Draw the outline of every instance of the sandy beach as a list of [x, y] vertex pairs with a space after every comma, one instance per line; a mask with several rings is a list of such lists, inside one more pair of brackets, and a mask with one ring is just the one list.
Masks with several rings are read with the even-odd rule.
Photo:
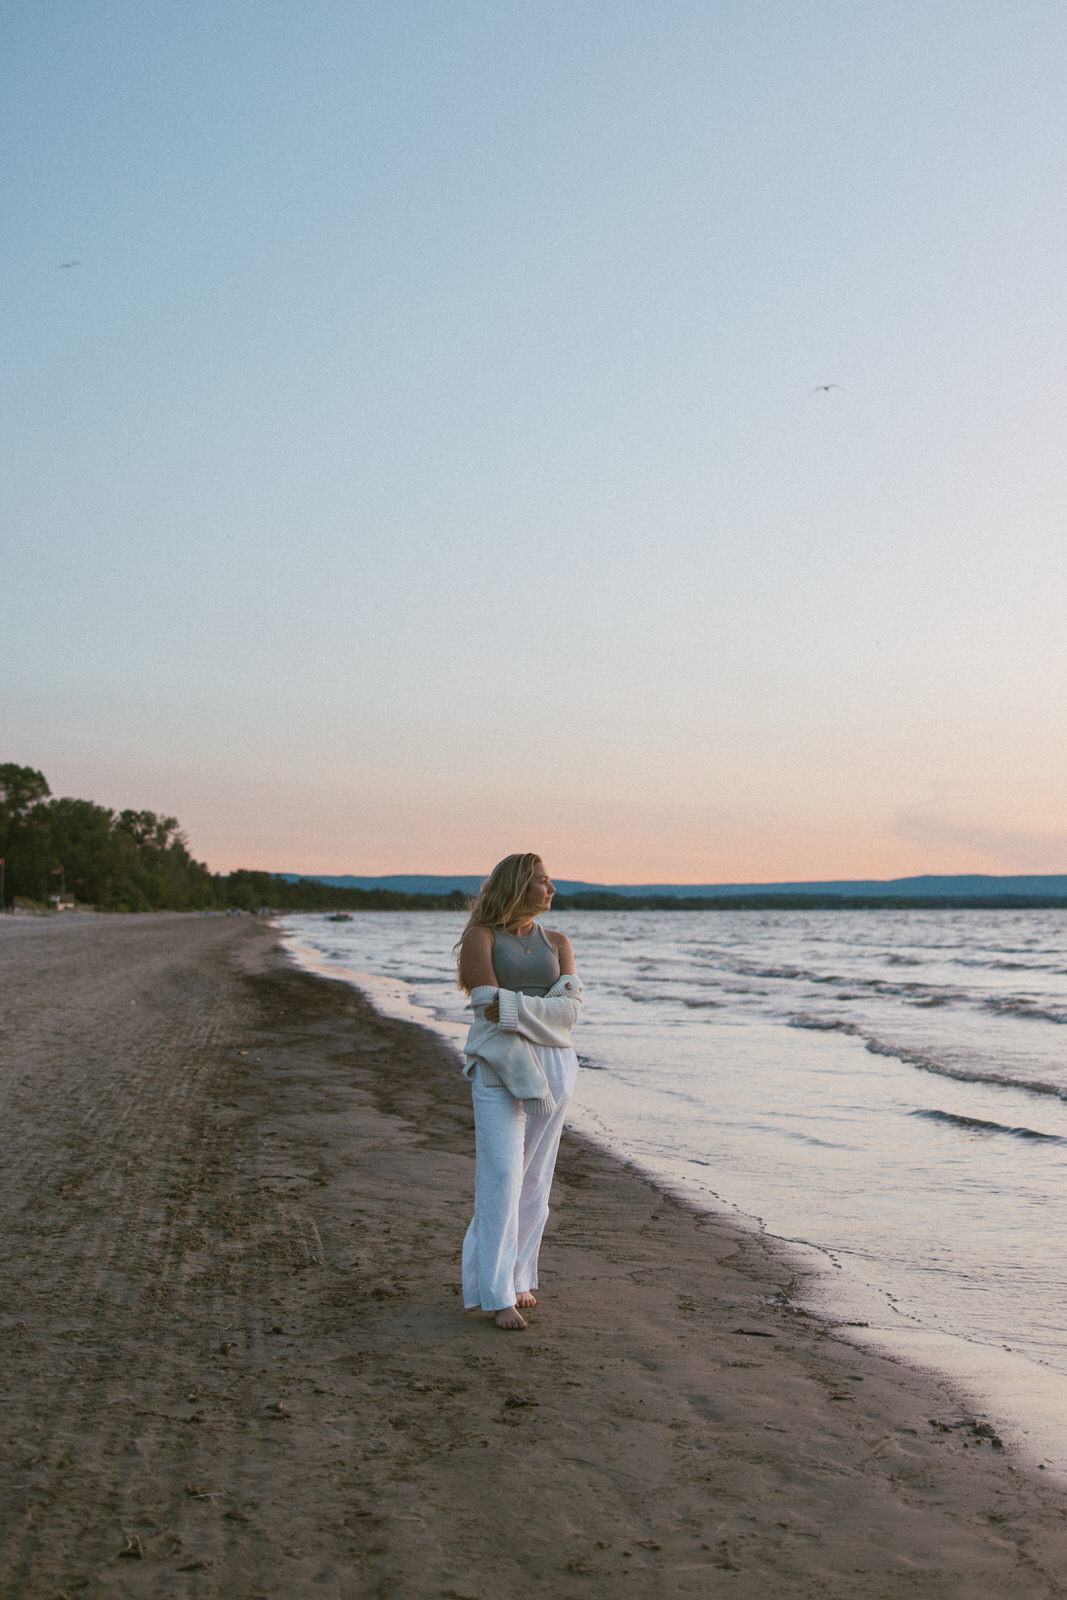
[[349, 987], [293, 970], [270, 924], [251, 918], [161, 916], [0, 918], [3, 1164], [0, 1176], [2, 1391], [0, 1594], [20, 1600], [168, 1595], [241, 1600], [390, 1596], [499, 1600], [504, 1596], [727, 1596], [740, 1600], [996, 1600], [1062, 1596], [1067, 1494], [970, 1420], [948, 1383], [846, 1343], [792, 1305], [790, 1256], [725, 1219], [690, 1210], [596, 1147], [566, 1135], [543, 1256], [540, 1301], [527, 1334], [508, 1335], [459, 1308], [457, 1258], [474, 1188], [469, 1092], [448, 1049], [425, 1029], [380, 1017]]

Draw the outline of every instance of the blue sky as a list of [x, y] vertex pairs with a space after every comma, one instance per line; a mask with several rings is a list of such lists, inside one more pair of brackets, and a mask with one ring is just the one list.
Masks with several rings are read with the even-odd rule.
[[511, 849], [539, 848], [559, 875], [606, 881], [735, 881], [962, 871], [1067, 871], [1062, 701], [1065, 673], [1067, 12], [1055, 4], [337, 4], [54, 4], [9, 6], [1, 66], [6, 236], [3, 271], [4, 757], [42, 768], [56, 792], [176, 813], [211, 866], [361, 872], [477, 870]]

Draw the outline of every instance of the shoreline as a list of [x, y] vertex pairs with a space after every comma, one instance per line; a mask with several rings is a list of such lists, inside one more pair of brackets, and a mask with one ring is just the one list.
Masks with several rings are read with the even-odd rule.
[[[1065, 1405], [1060, 1373], [1013, 1345], [982, 1341], [932, 1325], [912, 1309], [906, 1317], [898, 1315], [891, 1290], [840, 1266], [834, 1247], [772, 1229], [765, 1223], [760, 1205], [749, 1210], [693, 1177], [684, 1164], [657, 1168], [611, 1135], [611, 1129], [589, 1109], [579, 1092], [569, 1111], [568, 1129], [643, 1176], [650, 1184], [700, 1213], [717, 1217], [785, 1253], [795, 1269], [797, 1305], [856, 1347], [870, 1349], [949, 1383], [974, 1415], [1012, 1443], [1028, 1466], [1067, 1488], [1067, 1457], [1064, 1446]], [[468, 1024], [441, 1016], [428, 1001], [415, 999], [416, 983], [347, 965], [339, 956], [322, 953], [306, 929], [291, 927], [283, 917], [277, 923], [291, 957], [302, 970], [350, 985], [386, 1016], [420, 1025], [461, 1055]]]
[[526, 1335], [500, 1334], [486, 1317], [458, 1312], [458, 1253], [474, 1178], [467, 1088], [446, 1049], [426, 1027], [381, 1017], [350, 985], [297, 970], [267, 922], [161, 915], [64, 924], [28, 919], [0, 933], [8, 1002], [1, 1087], [10, 1150], [0, 1182], [7, 1293], [0, 1318], [7, 1349], [0, 1588], [25, 1600], [104, 1595], [451, 1596], [489, 1600], [513, 1587], [535, 1596], [694, 1594], [794, 1600], [995, 1600], [1063, 1595], [1058, 1575], [1067, 1497], [966, 1417], [949, 1383], [852, 1344], [790, 1302], [790, 1253], [719, 1215], [696, 1211], [582, 1136], [565, 1135], [544, 1249], [541, 1302]]

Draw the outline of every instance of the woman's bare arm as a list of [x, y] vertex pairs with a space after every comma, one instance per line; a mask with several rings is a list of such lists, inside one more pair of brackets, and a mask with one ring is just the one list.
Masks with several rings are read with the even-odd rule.
[[460, 949], [459, 970], [461, 980], [468, 991], [483, 985], [498, 986], [492, 960], [493, 937], [492, 930], [484, 926], [477, 925], [466, 930], [463, 936]]
[[545, 929], [546, 936], [555, 949], [559, 960], [561, 976], [575, 974], [575, 960], [570, 940], [565, 934]]

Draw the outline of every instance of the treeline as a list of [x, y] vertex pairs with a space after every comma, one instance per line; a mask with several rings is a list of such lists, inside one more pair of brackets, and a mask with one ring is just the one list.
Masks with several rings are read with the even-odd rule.
[[206, 909], [217, 904], [212, 874], [191, 856], [176, 819], [145, 811], [125, 810], [119, 813], [86, 800], [53, 797], [43, 773], [27, 767], [4, 763], [0, 768], [0, 854], [3, 858], [4, 902], [8, 905], [21, 900], [38, 906], [66, 897], [107, 910]]
[[465, 910], [469, 899], [462, 891], [456, 890], [447, 895], [412, 894], [378, 888], [371, 890], [331, 886], [316, 879], [301, 878], [293, 881], [271, 874], [242, 869], [216, 881], [223, 886], [226, 897], [224, 904], [242, 909], [253, 909], [265, 905], [280, 910]]
[[[193, 859], [176, 818], [145, 811], [114, 811], [86, 800], [53, 797], [44, 775], [32, 768], [0, 763], [0, 905], [44, 906], [64, 899], [106, 911], [273, 909], [284, 911], [401, 910], [464, 910], [468, 898], [460, 889], [444, 895], [340, 887], [305, 878], [292, 880], [264, 872], [241, 869], [224, 876]], [[1064, 898], [1014, 895], [964, 896], [856, 896], [770, 892], [712, 897], [624, 896], [601, 890], [556, 896], [557, 910], [658, 911], [854, 909], [1067, 909]]]
[[5, 907], [20, 903], [38, 908], [66, 900], [112, 912], [212, 910], [273, 908], [282, 910], [461, 909], [467, 900], [460, 892], [449, 896], [417, 896], [381, 890], [339, 889], [308, 878], [292, 881], [264, 872], [241, 870], [225, 875], [215, 874], [192, 856], [177, 819], [147, 811], [115, 811], [87, 800], [53, 797], [45, 776], [35, 769], [10, 763], [0, 765], [0, 899]]

